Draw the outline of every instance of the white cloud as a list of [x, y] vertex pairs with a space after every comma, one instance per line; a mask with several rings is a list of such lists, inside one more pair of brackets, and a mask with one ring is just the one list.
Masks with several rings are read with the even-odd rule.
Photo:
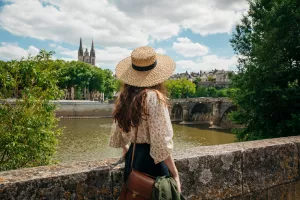
[[53, 6], [43, 6], [40, 1], [14, 1], [13, 4], [5, 5], [0, 12], [0, 25], [6, 30], [18, 36], [27, 36], [38, 39], [45, 40], [52, 40], [58, 42], [65, 42], [75, 44], [77, 44], [80, 36], [87, 39], [92, 39], [102, 46], [109, 46], [113, 45], [122, 46], [133, 46], [146, 45], [148, 42], [148, 34], [144, 33], [141, 28], [137, 26], [137, 23], [132, 23], [132, 19], [128, 17], [122, 12], [117, 9], [106, 1], [89, 1], [88, 3], [84, 3], [80, 0], [65, 1], [49, 0], [46, 2], [56, 5], [59, 9]]
[[233, 56], [229, 58], [218, 57], [217, 55], [211, 54], [212, 55], [207, 55], [195, 61], [191, 60], [180, 60], [176, 62], [177, 69], [175, 70], [178, 72], [183, 72], [188, 71], [199, 72], [200, 70], [205, 71], [209, 71], [214, 69], [223, 70], [221, 69], [228, 70], [233, 70], [237, 64], [237, 57]]
[[186, 38], [178, 38], [177, 41], [179, 42], [174, 42], [172, 48], [178, 53], [184, 56], [185, 57], [193, 57], [206, 55], [209, 51], [209, 48], [199, 43], [193, 43], [190, 39], [185, 37]]
[[162, 48], [157, 48], [155, 51], [156, 53], [161, 54], [166, 54], [166, 50]]
[[23, 47], [19, 47], [18, 44], [8, 43], [2, 42], [0, 46], [0, 59], [7, 60], [21, 59], [22, 57], [26, 57], [30, 54], [32, 56], [38, 55], [39, 49], [33, 46], [29, 46], [29, 47], [27, 50], [22, 48]]
[[231, 31], [233, 26], [240, 17], [241, 12], [248, 8], [247, 4], [245, 0], [193, 0], [188, 2], [180, 0], [162, 0], [158, 1], [148, 0], [121, 0], [107, 1], [91, 0], [83, 4], [81, 0], [64, 1], [58, 0], [24, 1], [18, 0], [11, 0], [12, 4], [8, 4], [1, 8], [0, 15], [0, 26], [13, 34], [20, 36], [30, 37], [43, 40], [51, 40], [57, 42], [65, 42], [73, 44], [78, 44], [78, 38], [94, 39], [97, 44], [103, 46], [118, 46], [128, 48], [149, 44], [150, 40], [164, 40], [170, 38], [179, 34], [182, 29], [189, 29], [195, 33], [199, 33], [203, 35], [218, 33], [227, 33]]
[[118, 62], [127, 57], [131, 55], [131, 50], [125, 48], [117, 47], [107, 47], [101, 50], [99, 49], [96, 49], [96, 62], [101, 66], [99, 67], [103, 66], [101, 65], [110, 66], [110, 69], [114, 69], [114, 68], [118, 63]]
[[54, 43], [50, 43], [49, 46], [53, 48], [54, 48], [58, 45]]
[[[106, 47], [102, 49], [95, 48], [96, 58], [96, 65], [101, 67], [108, 68], [112, 70], [114, 70], [114, 68], [117, 64], [118, 62], [127, 57], [131, 55], [131, 50], [125, 48], [117, 47]], [[56, 55], [60, 55], [61, 59], [68, 61], [74, 60], [78, 60], [78, 51], [65, 48], [59, 45], [57, 45], [55, 49]]]
[[240, 17], [240, 13], [249, 8], [246, 0], [193, 0], [189, 1], [175, 0], [172, 1], [166, 0], [155, 1], [151, 0], [132, 0], [129, 2], [126, 0], [112, 0], [118, 9], [124, 12], [131, 17], [153, 19], [160, 20], [164, 19], [176, 24], [184, 28], [189, 29], [196, 33], [203, 35], [218, 33], [226, 33], [231, 32], [232, 27], [238, 19], [236, 16]]
[[33, 56], [33, 55], [37, 55], [38, 54], [40, 50], [37, 48], [33, 46], [29, 46], [28, 50], [27, 50], [29, 54]]

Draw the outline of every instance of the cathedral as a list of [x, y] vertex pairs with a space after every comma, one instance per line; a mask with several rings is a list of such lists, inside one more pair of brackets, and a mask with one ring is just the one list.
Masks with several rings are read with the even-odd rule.
[[96, 59], [95, 53], [93, 41], [92, 40], [92, 44], [91, 49], [89, 54], [87, 47], [86, 49], [83, 53], [82, 40], [80, 37], [80, 44], [78, 52], [78, 61], [79, 61], [83, 62], [88, 63], [95, 66], [95, 57]]

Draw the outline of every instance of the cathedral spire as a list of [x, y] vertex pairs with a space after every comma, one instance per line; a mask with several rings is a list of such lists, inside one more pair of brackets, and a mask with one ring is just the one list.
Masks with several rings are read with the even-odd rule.
[[91, 56], [95, 57], [95, 53], [93, 40], [92, 39], [92, 44], [90, 54]]
[[82, 40], [80, 37], [80, 44], [78, 52], [78, 56], [83, 56], [83, 51], [82, 44]]

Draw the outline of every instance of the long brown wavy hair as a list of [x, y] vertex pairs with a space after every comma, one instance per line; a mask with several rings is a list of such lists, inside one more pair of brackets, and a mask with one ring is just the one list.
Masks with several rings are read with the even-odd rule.
[[118, 122], [118, 126], [125, 132], [128, 133], [132, 127], [136, 127], [140, 124], [141, 120], [146, 120], [147, 116], [149, 115], [146, 102], [147, 94], [147, 90], [154, 90], [157, 94], [161, 93], [164, 98], [162, 98], [158, 95], [159, 100], [164, 101], [162, 102], [168, 105], [166, 94], [166, 90], [163, 83], [150, 87], [137, 87], [126, 84], [123, 83], [122, 88], [116, 102], [115, 109], [113, 112], [113, 116], [114, 120]]

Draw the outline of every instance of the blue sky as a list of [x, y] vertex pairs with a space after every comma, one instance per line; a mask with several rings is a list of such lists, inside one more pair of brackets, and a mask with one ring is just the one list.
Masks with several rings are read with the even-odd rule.
[[37, 54], [40, 49], [52, 50], [56, 52], [54, 59], [77, 60], [77, 53], [80, 36], [83, 41], [83, 46], [89, 49], [93, 38], [96, 49], [96, 66], [113, 70], [118, 62], [131, 54], [131, 50], [139, 46], [149, 45], [156, 49], [157, 53], [167, 54], [175, 60], [177, 67], [175, 72], [195, 71], [208, 71], [214, 69], [235, 70], [237, 59], [229, 43], [234, 27], [248, 7], [245, 0], [196, 0], [188, 1], [175, 0], [171, 1], [167, 0], [156, 1], [150, 0], [133, 0], [129, 1], [123, 0], [91, 0], [87, 1], [75, 0], [0, 0], [0, 60], [19, 59], [24, 56]]

